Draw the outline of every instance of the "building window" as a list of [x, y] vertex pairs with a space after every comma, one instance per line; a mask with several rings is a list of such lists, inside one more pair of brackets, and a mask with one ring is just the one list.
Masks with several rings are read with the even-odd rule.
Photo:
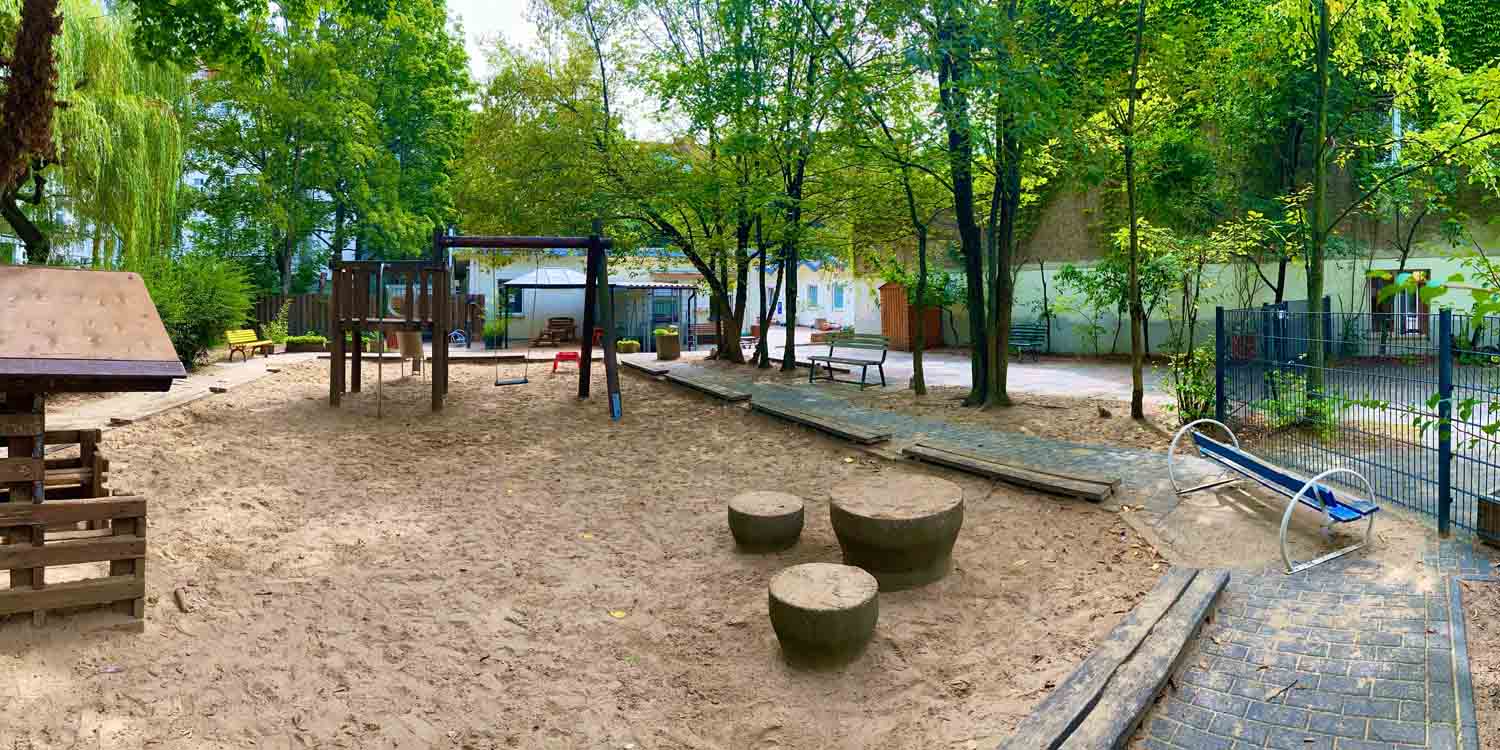
[[845, 289], [846, 285], [842, 283], [835, 283], [832, 288], [833, 298], [833, 309], [842, 311], [845, 307]]
[[819, 289], [818, 285], [812, 284], [807, 286], [807, 295], [808, 305], [811, 307], [815, 307], [819, 305], [819, 297], [818, 293]]
[[504, 300], [504, 310], [508, 316], [519, 316], [524, 314], [523, 294], [525, 290], [520, 288], [512, 289], [506, 286], [507, 279], [497, 280], [498, 290], [498, 299]]
[[[1426, 302], [1422, 301], [1416, 291], [1408, 289], [1382, 300], [1380, 294], [1381, 289], [1394, 282], [1379, 278], [1370, 278], [1369, 283], [1371, 309], [1375, 316], [1376, 324], [1379, 329], [1402, 335], [1428, 333], [1430, 312]], [[1430, 278], [1430, 271], [1405, 269], [1391, 273], [1394, 279], [1406, 274], [1419, 275], [1423, 279]]]

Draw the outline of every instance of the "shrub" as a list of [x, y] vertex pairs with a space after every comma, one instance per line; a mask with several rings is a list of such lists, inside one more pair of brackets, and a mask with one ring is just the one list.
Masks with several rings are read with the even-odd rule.
[[277, 344], [283, 344], [288, 340], [289, 318], [291, 299], [286, 299], [280, 307], [276, 319], [265, 324], [263, 331], [265, 338]]
[[177, 258], [159, 258], [146, 261], [131, 269], [141, 274], [180, 360], [191, 370], [207, 351], [221, 342], [226, 331], [242, 327], [252, 304], [249, 285], [242, 270], [225, 260], [202, 254], [191, 253]]
[[482, 334], [484, 338], [488, 339], [501, 337], [505, 335], [508, 329], [508, 318], [503, 317], [486, 321], [483, 328]]
[[1172, 355], [1168, 362], [1166, 376], [1166, 389], [1174, 396], [1175, 404], [1171, 407], [1176, 413], [1180, 424], [1186, 424], [1197, 419], [1213, 417], [1216, 403], [1215, 374], [1215, 354], [1211, 347], [1200, 347], [1189, 351]]
[[318, 334], [307, 334], [305, 335], [292, 335], [285, 338], [284, 343], [291, 345], [316, 345], [321, 346], [326, 345], [327, 341], [326, 337]]

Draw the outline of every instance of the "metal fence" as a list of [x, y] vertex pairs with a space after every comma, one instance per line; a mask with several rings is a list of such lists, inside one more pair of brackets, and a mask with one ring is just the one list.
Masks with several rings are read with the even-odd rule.
[[[1485, 501], [1500, 493], [1500, 317], [1479, 318], [1449, 311], [1396, 313], [1308, 313], [1305, 302], [1216, 311], [1216, 418], [1246, 432], [1256, 453], [1309, 475], [1340, 466], [1365, 474], [1379, 499], [1434, 515], [1443, 534], [1453, 525], [1494, 538], [1500, 531], [1500, 507]], [[1314, 367], [1314, 354], [1320, 346], [1325, 356], [1321, 367]]]

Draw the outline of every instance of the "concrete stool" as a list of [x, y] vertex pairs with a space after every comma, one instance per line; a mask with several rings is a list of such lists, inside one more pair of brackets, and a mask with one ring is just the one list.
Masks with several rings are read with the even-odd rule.
[[880, 591], [890, 591], [918, 587], [942, 579], [950, 569], [952, 549], [962, 525], [963, 515], [962, 489], [951, 481], [919, 474], [890, 474], [835, 488], [832, 493], [831, 522], [842, 549], [844, 563], [866, 569], [879, 581]]
[[873, 635], [878, 616], [878, 584], [874, 577], [860, 568], [830, 563], [808, 563], [787, 568], [772, 578], [769, 587], [769, 607], [770, 619], [784, 655], [791, 663], [807, 666], [831, 666], [847, 662], [862, 651]]
[[763, 491], [755, 491], [738, 495], [731, 499], [728, 505], [728, 525], [737, 543], [744, 549], [758, 551], [769, 551], [787, 548], [795, 544], [804, 526], [804, 503], [802, 499], [786, 493]]

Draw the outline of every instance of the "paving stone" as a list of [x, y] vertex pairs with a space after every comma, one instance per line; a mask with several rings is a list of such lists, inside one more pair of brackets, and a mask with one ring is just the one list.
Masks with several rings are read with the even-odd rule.
[[1247, 719], [1293, 728], [1303, 728], [1308, 725], [1309, 717], [1308, 711], [1294, 707], [1258, 702], [1252, 702], [1246, 714]]
[[1195, 706], [1174, 697], [1166, 701], [1165, 714], [1179, 723], [1206, 730], [1210, 725], [1215, 714], [1209, 710]]
[[1424, 724], [1419, 723], [1392, 721], [1377, 719], [1372, 719], [1370, 723], [1370, 737], [1374, 739], [1413, 744], [1426, 744], [1426, 730]]
[[1273, 727], [1268, 734], [1265, 747], [1280, 750], [1332, 750], [1334, 743], [1334, 738], [1324, 735], [1319, 735], [1306, 730], [1297, 730], [1279, 727]]
[[1372, 680], [1366, 678], [1350, 676], [1346, 677], [1331, 675], [1322, 675], [1318, 683], [1318, 689], [1353, 696], [1371, 695], [1371, 686]]
[[1348, 697], [1344, 704], [1344, 713], [1351, 716], [1375, 717], [1385, 719], [1396, 719], [1399, 715], [1399, 710], [1397, 702], [1393, 700], [1364, 698], [1360, 697]]
[[1374, 680], [1373, 685], [1374, 697], [1397, 699], [1409, 701], [1424, 701], [1426, 696], [1425, 684], [1419, 683], [1394, 681], [1386, 680]]
[[1248, 708], [1249, 701], [1244, 698], [1227, 694], [1212, 690], [1205, 689], [1197, 691], [1192, 700], [1193, 705], [1203, 708], [1234, 716], [1244, 716]]
[[1186, 750], [1232, 750], [1233, 741], [1229, 738], [1212, 735], [1192, 727], [1180, 726], [1173, 740], [1174, 744]]
[[1298, 707], [1336, 713], [1341, 712], [1344, 706], [1345, 696], [1339, 694], [1317, 690], [1306, 690], [1294, 688], [1286, 694], [1286, 704]]
[[1209, 730], [1213, 734], [1229, 737], [1258, 745], [1264, 744], [1269, 726], [1241, 718], [1221, 715], [1215, 717]]
[[1362, 718], [1342, 716], [1315, 712], [1310, 715], [1308, 730], [1315, 732], [1343, 737], [1358, 738], [1366, 737], [1368, 720]]

